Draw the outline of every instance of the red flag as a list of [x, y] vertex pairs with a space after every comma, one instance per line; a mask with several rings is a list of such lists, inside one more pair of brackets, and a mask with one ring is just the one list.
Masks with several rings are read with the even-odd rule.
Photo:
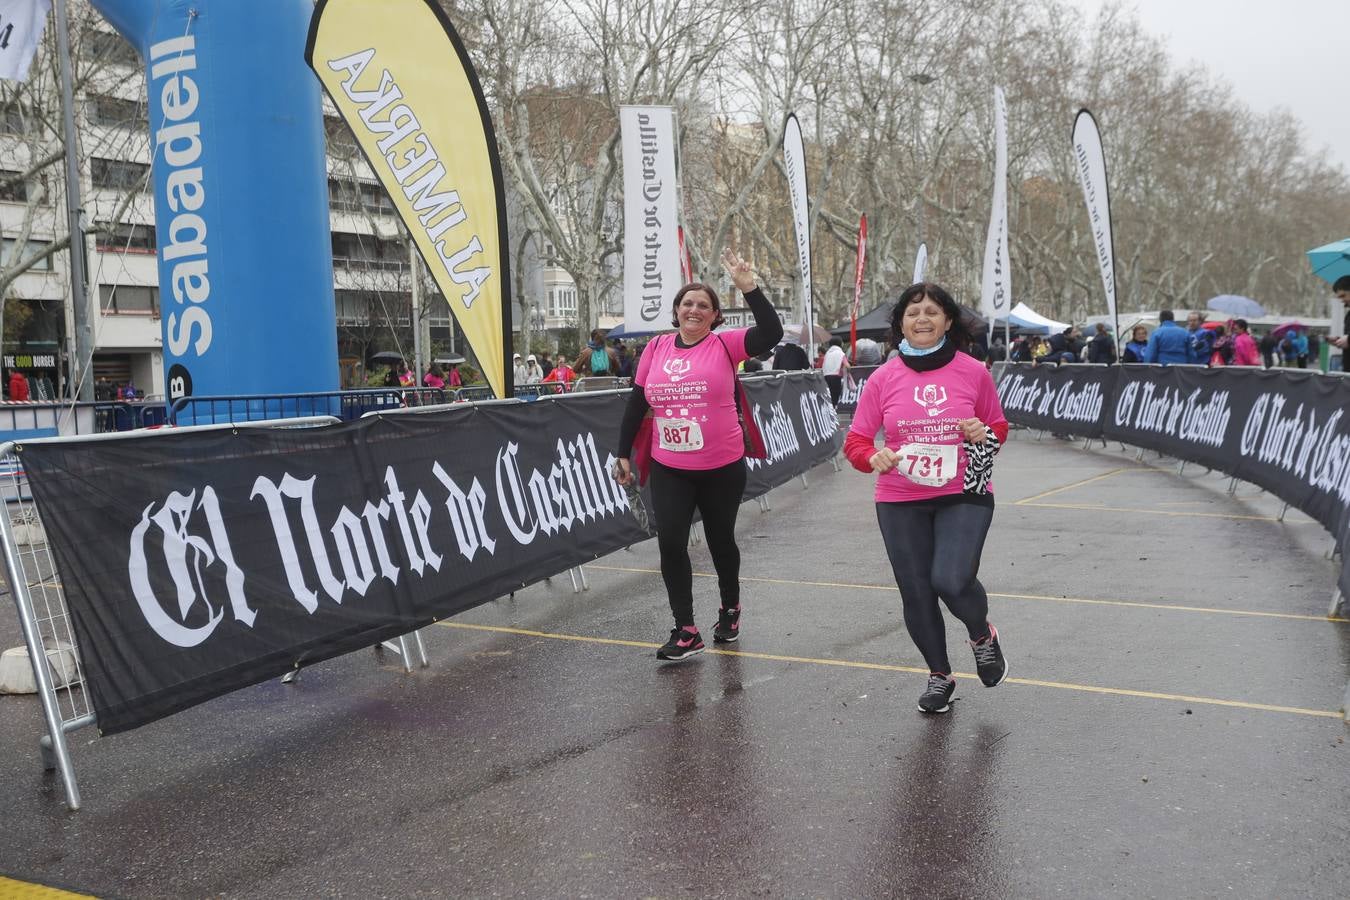
[[688, 247], [686, 243], [684, 228], [680, 225], [677, 229], [679, 254], [682, 276], [686, 284], [692, 282], [692, 261]]
[[855, 294], [852, 309], [850, 334], [851, 338], [851, 362], [856, 363], [857, 327], [857, 321], [861, 299], [865, 264], [867, 221], [864, 213], [860, 219], [855, 275]]

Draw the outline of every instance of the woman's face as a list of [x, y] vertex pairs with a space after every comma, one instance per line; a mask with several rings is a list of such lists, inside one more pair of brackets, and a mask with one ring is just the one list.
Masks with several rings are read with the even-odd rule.
[[708, 293], [700, 289], [688, 291], [682, 298], [677, 309], [677, 316], [681, 333], [686, 336], [701, 336], [710, 332], [717, 317], [717, 312]]
[[1147, 339], [1147, 332], [1145, 328], [1141, 327], [1136, 327], [1133, 331], [1133, 340], [1137, 342], [1145, 342]]
[[910, 303], [903, 312], [901, 324], [903, 334], [911, 346], [917, 349], [926, 349], [937, 345], [947, 333], [952, 323], [940, 304], [928, 297], [923, 297]]

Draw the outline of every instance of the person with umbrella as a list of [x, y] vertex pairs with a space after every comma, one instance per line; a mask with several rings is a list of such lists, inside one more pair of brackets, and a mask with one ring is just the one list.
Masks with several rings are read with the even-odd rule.
[[1343, 351], [1350, 345], [1350, 320], [1350, 275], [1345, 275], [1338, 278], [1333, 285], [1333, 291], [1336, 297], [1341, 300], [1346, 309], [1342, 334], [1328, 339], [1331, 345]]
[[1261, 366], [1261, 358], [1259, 349], [1248, 329], [1248, 323], [1245, 319], [1237, 318], [1231, 323], [1233, 327], [1233, 356], [1232, 365], [1239, 366]]
[[1215, 335], [1213, 331], [1205, 327], [1205, 317], [1203, 313], [1192, 311], [1187, 316], [1187, 328], [1192, 359], [1195, 364], [1206, 364], [1211, 359]]
[[1308, 339], [1302, 328], [1301, 323], [1290, 323], [1290, 327], [1277, 329], [1282, 332], [1279, 339], [1279, 348], [1286, 367], [1306, 368], [1308, 357]]

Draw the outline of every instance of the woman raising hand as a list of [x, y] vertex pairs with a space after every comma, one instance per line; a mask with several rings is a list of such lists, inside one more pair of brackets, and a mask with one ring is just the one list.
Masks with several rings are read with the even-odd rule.
[[723, 321], [718, 295], [712, 286], [696, 282], [681, 287], [672, 300], [672, 324], [677, 331], [656, 337], [643, 351], [621, 427], [619, 453], [614, 475], [619, 484], [630, 484], [634, 475], [628, 460], [644, 416], [652, 410], [650, 484], [662, 571], [674, 624], [669, 640], [657, 652], [658, 659], [678, 662], [700, 652], [706, 647], [694, 620], [689, 535], [694, 513], [700, 513], [717, 576], [721, 601], [713, 640], [728, 643], [740, 638], [739, 550], [735, 538], [735, 522], [746, 484], [745, 439], [738, 417], [736, 369], [740, 362], [774, 348], [783, 335], [782, 324], [768, 299], [757, 286], [750, 263], [727, 248], [721, 262], [754, 315], [754, 326], [713, 333]]

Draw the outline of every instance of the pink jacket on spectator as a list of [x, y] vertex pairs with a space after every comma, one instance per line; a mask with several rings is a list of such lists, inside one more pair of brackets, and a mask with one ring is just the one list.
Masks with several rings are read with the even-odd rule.
[[1248, 366], [1260, 366], [1262, 363], [1257, 344], [1250, 334], [1244, 332], [1236, 335], [1234, 342], [1233, 365]]

